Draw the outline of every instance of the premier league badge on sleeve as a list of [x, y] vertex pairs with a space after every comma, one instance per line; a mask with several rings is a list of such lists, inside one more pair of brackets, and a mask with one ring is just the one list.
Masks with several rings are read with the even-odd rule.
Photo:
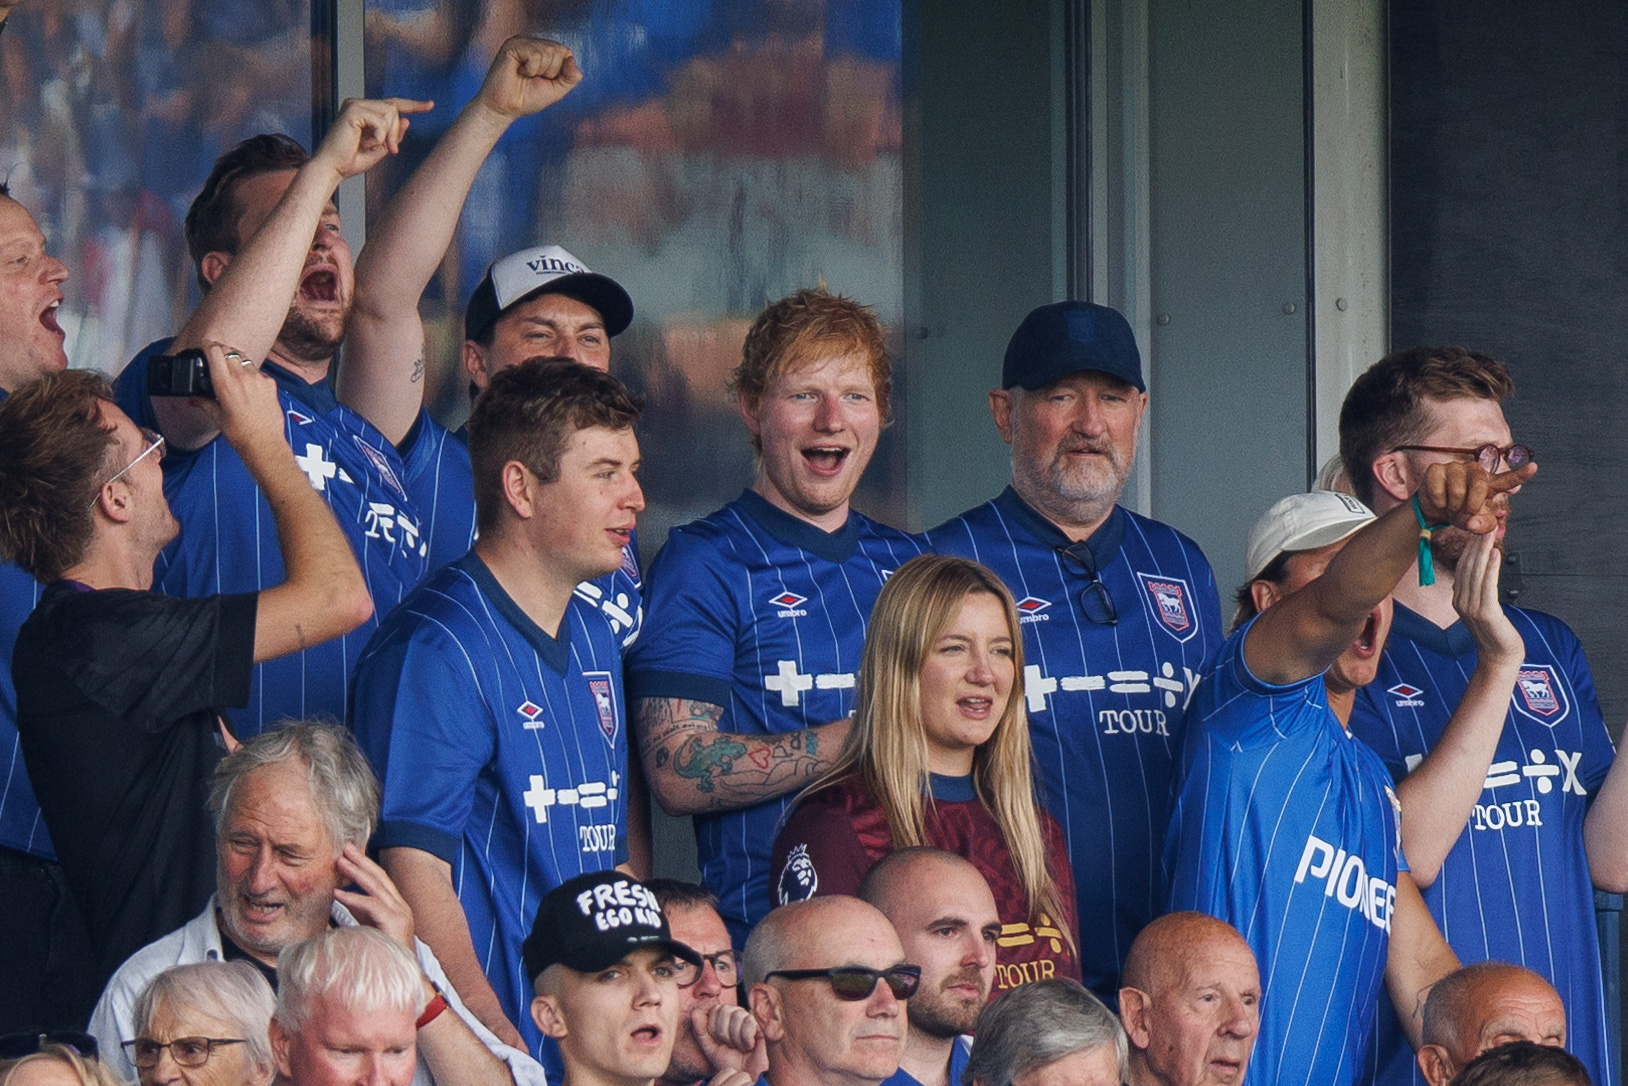
[[1196, 617], [1191, 610], [1192, 602], [1191, 593], [1184, 579], [1137, 573], [1144, 588], [1149, 608], [1163, 629], [1178, 641], [1184, 643], [1192, 638], [1198, 631]]
[[1513, 707], [1524, 716], [1550, 727], [1566, 716], [1570, 708], [1563, 686], [1551, 665], [1523, 664], [1518, 673], [1515, 696], [1512, 700]]
[[809, 855], [807, 843], [800, 843], [791, 849], [779, 878], [777, 888], [777, 902], [782, 905], [792, 902], [806, 900], [814, 896], [818, 886], [817, 872]]

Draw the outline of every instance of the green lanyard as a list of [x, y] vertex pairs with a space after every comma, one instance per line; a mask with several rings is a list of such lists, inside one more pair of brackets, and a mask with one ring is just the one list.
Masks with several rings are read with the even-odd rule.
[[1418, 555], [1419, 577], [1419, 586], [1433, 585], [1436, 581], [1430, 542], [1434, 531], [1450, 526], [1446, 524], [1430, 525], [1426, 521], [1417, 493], [1412, 497], [1412, 506], [1419, 528]]

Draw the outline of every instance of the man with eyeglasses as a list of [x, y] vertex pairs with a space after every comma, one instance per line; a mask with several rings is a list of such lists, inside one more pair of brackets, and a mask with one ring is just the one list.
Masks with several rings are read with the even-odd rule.
[[[1603, 1086], [1618, 1083], [1618, 1057], [1609, 1038], [1592, 891], [1628, 891], [1628, 775], [1619, 774], [1583, 648], [1567, 624], [1550, 614], [1510, 606], [1503, 609], [1524, 645], [1506, 710], [1468, 731], [1451, 726], [1448, 716], [1469, 692], [1478, 657], [1476, 641], [1451, 607], [1468, 538], [1449, 529], [1432, 533], [1428, 550], [1434, 583], [1409, 575], [1397, 586], [1394, 626], [1374, 681], [1357, 695], [1351, 730], [1378, 753], [1397, 782], [1403, 812], [1403, 834], [1425, 901], [1457, 953], [1467, 961], [1494, 959], [1525, 965], [1554, 984], [1572, 1017], [1574, 1050]], [[1500, 404], [1515, 391], [1508, 369], [1494, 358], [1458, 347], [1419, 347], [1391, 354], [1360, 376], [1347, 394], [1340, 417], [1341, 454], [1356, 495], [1381, 514], [1403, 503], [1431, 464], [1476, 462], [1488, 470], [1519, 467], [1534, 457], [1530, 449], [1514, 442]], [[1392, 1018], [1385, 1014], [1381, 1082], [1423, 1084], [1413, 1055]], [[1513, 491], [1494, 501], [1500, 553]]]
[[1043, 801], [1064, 828], [1075, 878], [1081, 971], [1085, 984], [1112, 1005], [1123, 960], [1140, 928], [1162, 911], [1164, 889], [1158, 859], [1169, 815], [1169, 783], [1186, 707], [1200, 667], [1223, 637], [1212, 569], [1195, 542], [1168, 526], [1117, 504], [1130, 475], [1148, 397], [1134, 335], [1122, 314], [1105, 306], [1072, 301], [1040, 306], [1026, 317], [1008, 343], [1000, 387], [988, 393], [996, 430], [1012, 450], [1012, 483], [1002, 494], [928, 532], [929, 550], [973, 558], [995, 570], [1014, 593], [1025, 638], [1025, 692]]
[[91, 975], [99, 986], [128, 955], [197, 914], [213, 891], [214, 833], [201, 799], [215, 765], [236, 740], [219, 714], [220, 707], [244, 703], [253, 663], [291, 652], [313, 639], [339, 636], [364, 620], [373, 608], [356, 562], [325, 503], [312, 491], [282, 436], [282, 417], [273, 383], [226, 348], [212, 345], [206, 356], [217, 397], [206, 407], [269, 497], [289, 575], [283, 583], [252, 594], [181, 599], [151, 592], [154, 559], [179, 531], [161, 484], [162, 439], [143, 432], [112, 403], [105, 380], [85, 370], [51, 374], [19, 389], [0, 404], [0, 552], [47, 585], [38, 606], [19, 632], [13, 663], [22, 754], [74, 898], [83, 912], [96, 959]]
[[[642, 883], [618, 871], [597, 871], [566, 880], [544, 896], [523, 947], [524, 965], [536, 992], [529, 1013], [539, 1029], [557, 1043], [563, 1067], [562, 1086], [649, 1086], [666, 1071], [679, 1028], [681, 967], [692, 985], [698, 978], [704, 962], [696, 952], [674, 938], [655, 896]], [[749, 1086], [752, 1077], [739, 1070], [725, 1070], [712, 1078], [712, 1086]]]
[[680, 1011], [676, 1037], [668, 1069], [657, 1081], [663, 1086], [695, 1086], [721, 1071], [740, 1070], [754, 1080], [767, 1068], [767, 1058], [762, 1034], [748, 1010], [738, 1004], [739, 968], [727, 929], [717, 911], [717, 897], [701, 885], [666, 878], [647, 879], [645, 886], [655, 896], [668, 922], [673, 939], [695, 950], [702, 963], [699, 967], [679, 958], [674, 963], [680, 986]]
[[899, 938], [884, 913], [856, 898], [834, 895], [784, 905], [771, 911], [751, 933], [744, 952], [742, 968], [751, 1010], [766, 1038], [768, 1069], [762, 1081], [771, 1086], [876, 1086], [897, 1072], [904, 1049], [907, 1023], [904, 1005], [920, 984], [921, 968], [907, 964]]

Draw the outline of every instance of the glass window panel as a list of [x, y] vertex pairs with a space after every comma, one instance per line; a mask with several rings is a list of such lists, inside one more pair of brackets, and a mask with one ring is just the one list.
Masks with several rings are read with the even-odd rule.
[[478, 87], [495, 49], [512, 33], [530, 33], [561, 40], [575, 50], [585, 81], [555, 108], [515, 124], [481, 171], [463, 213], [458, 236], [422, 307], [429, 331], [432, 411], [451, 425], [467, 415], [467, 391], [456, 363], [467, 296], [491, 259], [529, 244], [556, 243], [627, 287], [636, 304], [636, 323], [614, 341], [612, 370], [648, 395], [642, 434], [648, 509], [641, 522], [647, 552], [660, 545], [669, 526], [711, 512], [751, 481], [751, 449], [725, 386], [749, 322], [767, 302], [818, 282], [876, 307], [895, 355], [895, 426], [884, 438], [858, 500], [865, 511], [900, 525], [906, 513], [902, 426], [897, 424], [907, 360], [901, 357], [902, 253], [900, 10], [898, 0], [575, 0], [366, 0], [367, 92], [435, 99], [435, 113], [415, 120], [407, 151], [369, 178], [369, 215], [378, 211]]
[[283, 131], [309, 143], [312, 112], [312, 0], [48, 0], [16, 6], [0, 39], [0, 174], [39, 222], [52, 250], [72, 271], [59, 317], [67, 333], [67, 354], [75, 365], [116, 373], [140, 347], [177, 329], [198, 296], [180, 228], [187, 208], [219, 153], [256, 131]]

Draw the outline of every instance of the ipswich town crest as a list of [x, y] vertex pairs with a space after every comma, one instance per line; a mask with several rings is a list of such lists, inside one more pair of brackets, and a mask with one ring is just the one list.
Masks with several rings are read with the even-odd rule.
[[1144, 590], [1146, 602], [1161, 627], [1178, 641], [1185, 643], [1197, 633], [1198, 625], [1190, 590], [1184, 579], [1137, 573]]
[[1570, 708], [1565, 691], [1553, 665], [1525, 663], [1519, 670], [1512, 704], [1516, 711], [1533, 720], [1551, 727], [1566, 716]]
[[605, 739], [614, 747], [620, 730], [620, 721], [611, 674], [605, 671], [583, 672], [594, 699], [600, 729]]

